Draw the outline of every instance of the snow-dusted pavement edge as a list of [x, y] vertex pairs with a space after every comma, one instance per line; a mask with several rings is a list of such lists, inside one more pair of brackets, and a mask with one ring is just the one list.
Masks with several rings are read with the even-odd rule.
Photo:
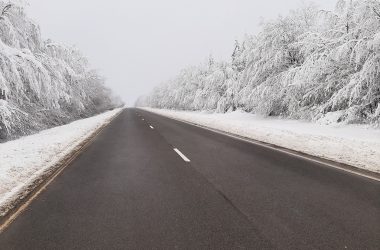
[[274, 118], [264, 118], [239, 111], [225, 114], [167, 110], [161, 109], [143, 108], [141, 109], [175, 119], [191, 123], [258, 141], [278, 146], [299, 152], [344, 164], [360, 169], [371, 172], [377, 175], [380, 173], [380, 130], [362, 125], [325, 125], [307, 122]]
[[76, 121], [69, 124], [42, 131], [36, 134], [0, 144], [0, 218], [5, 217], [10, 211], [16, 207], [31, 193], [40, 185], [57, 171], [79, 150], [94, 136], [123, 110], [120, 108], [103, 113], [96, 116]]

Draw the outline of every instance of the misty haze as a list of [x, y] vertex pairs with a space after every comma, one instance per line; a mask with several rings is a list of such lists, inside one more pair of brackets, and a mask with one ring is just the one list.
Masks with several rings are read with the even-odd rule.
[[0, 249], [380, 249], [380, 0], [375, 0], [265, 1], [233, 0], [88, 1], [0, 0]]

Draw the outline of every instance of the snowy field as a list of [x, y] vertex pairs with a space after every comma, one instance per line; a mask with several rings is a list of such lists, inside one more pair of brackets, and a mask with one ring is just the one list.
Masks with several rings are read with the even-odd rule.
[[[274, 118], [265, 118], [239, 111], [223, 114], [213, 113], [177, 111], [159, 109], [145, 108], [143, 109], [169, 117], [216, 129], [260, 141], [331, 160], [371, 171], [380, 173], [380, 129], [375, 129], [368, 126], [356, 125], [341, 125], [335, 124], [325, 125], [321, 124]], [[329, 123], [326, 119], [325, 123]]]
[[36, 134], [0, 144], [0, 216], [3, 216], [12, 206], [16, 200], [27, 194], [36, 182], [40, 181], [41, 178], [51, 172], [59, 165], [58, 163], [79, 146], [84, 141], [90, 137], [97, 129], [106, 124], [122, 110], [116, 109], [93, 117], [76, 121], [66, 125], [46, 130]]

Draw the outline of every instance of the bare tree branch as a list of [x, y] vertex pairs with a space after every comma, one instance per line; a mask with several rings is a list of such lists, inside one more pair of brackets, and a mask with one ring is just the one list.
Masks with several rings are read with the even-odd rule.
[[2, 16], [8, 13], [9, 10], [12, 6], [12, 4], [9, 4], [5, 6], [2, 11], [2, 15], [1, 13]]
[[376, 14], [379, 19], [380, 17], [380, 12], [378, 11], [374, 8], [373, 9], [374, 13]]
[[3, 20], [5, 15], [7, 15], [9, 11], [9, 10], [12, 6], [12, 4], [7, 4], [3, 9], [1, 12], [0, 19]]

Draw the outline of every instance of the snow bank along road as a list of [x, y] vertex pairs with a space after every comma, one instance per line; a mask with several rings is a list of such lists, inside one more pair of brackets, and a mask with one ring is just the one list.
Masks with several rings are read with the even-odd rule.
[[230, 137], [142, 110], [127, 109], [114, 120], [75, 161], [60, 174], [0, 236], [0, 247], [7, 249], [210, 249], [378, 249], [380, 245], [380, 182], [321, 164]]
[[68, 160], [72, 155], [82, 147], [84, 143], [121, 111], [121, 109], [117, 109], [92, 117], [76, 121], [66, 125], [49, 129], [33, 135], [20, 138], [20, 139], [0, 144], [0, 218], [15, 206], [19, 204], [21, 199], [28, 195], [34, 189], [60, 168], [64, 161]]
[[[274, 145], [330, 160], [355, 167], [354, 170], [364, 172], [370, 171], [376, 173], [380, 176], [380, 130], [371, 128], [367, 125], [340, 125], [336, 124], [324, 125], [315, 123], [292, 120], [273, 118], [264, 118], [241, 111], [237, 111], [225, 114], [179, 111], [160, 109], [144, 108], [147, 110], [162, 115], [225, 132]], [[325, 117], [325, 122], [333, 122], [336, 114]]]

